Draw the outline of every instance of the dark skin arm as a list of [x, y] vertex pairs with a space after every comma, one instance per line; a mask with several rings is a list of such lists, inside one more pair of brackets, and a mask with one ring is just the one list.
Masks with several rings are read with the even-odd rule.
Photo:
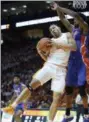
[[[89, 29], [88, 24], [84, 22], [84, 21], [80, 16], [78, 13], [66, 8], [60, 7], [57, 3], [53, 2], [51, 5], [53, 10], [56, 10], [59, 16], [60, 14], [60, 12], [65, 13], [75, 18], [76, 18], [76, 19], [79, 23], [80, 28], [85, 32], [87, 32]], [[67, 25], [65, 26], [68, 26], [68, 24], [67, 20], [66, 23]], [[70, 30], [71, 30], [70, 24], [69, 26]], [[62, 16], [59, 17], [62, 19]], [[67, 28], [68, 30], [68, 27]]]
[[69, 32], [72, 32], [72, 27], [71, 23], [67, 20], [62, 10], [60, 10], [58, 5], [54, 2], [52, 2], [51, 5], [52, 10], [56, 10], [59, 17], [64, 26], [66, 27]]

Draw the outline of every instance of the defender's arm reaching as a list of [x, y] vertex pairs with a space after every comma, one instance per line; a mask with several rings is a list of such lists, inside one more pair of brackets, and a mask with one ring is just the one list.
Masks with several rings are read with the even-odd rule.
[[[76, 20], [79, 22], [79, 25], [85, 32], [89, 30], [88, 24], [83, 20], [77, 12], [75, 12], [69, 9], [61, 7], [57, 3], [54, 2], [53, 3], [51, 3], [51, 5], [53, 10], [56, 10], [59, 16], [60, 15], [60, 12], [65, 13], [77, 19]], [[63, 16], [62, 17], [60, 16], [61, 19], [65, 18]], [[71, 28], [69, 24], [69, 28]], [[66, 26], [68, 25], [68, 22]], [[63, 22], [65, 24], [65, 23]], [[63, 18], [62, 17], [63, 17]], [[65, 20], [64, 20], [65, 21]]]

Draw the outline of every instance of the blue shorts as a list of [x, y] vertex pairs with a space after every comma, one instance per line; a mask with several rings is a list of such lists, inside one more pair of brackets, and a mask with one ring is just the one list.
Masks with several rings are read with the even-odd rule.
[[15, 113], [19, 110], [24, 111], [24, 103], [20, 103], [20, 105], [19, 103], [15, 109]]
[[81, 62], [77, 62], [76, 60], [74, 61], [69, 61], [67, 74], [66, 79], [66, 86], [71, 86], [74, 87], [72, 86], [76, 87], [85, 85], [86, 81], [86, 68], [84, 63], [80, 61]]

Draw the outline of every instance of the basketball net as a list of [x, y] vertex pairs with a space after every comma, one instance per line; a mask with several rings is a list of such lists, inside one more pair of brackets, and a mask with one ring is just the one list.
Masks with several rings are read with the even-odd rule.
[[86, 1], [88, 0], [73, 0], [73, 7], [79, 9], [85, 9], [87, 5]]

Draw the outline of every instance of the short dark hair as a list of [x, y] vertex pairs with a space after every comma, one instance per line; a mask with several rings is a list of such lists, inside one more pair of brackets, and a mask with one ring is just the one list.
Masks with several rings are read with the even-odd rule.
[[14, 77], [19, 77], [19, 78], [21, 77], [17, 74], [15, 74]]

